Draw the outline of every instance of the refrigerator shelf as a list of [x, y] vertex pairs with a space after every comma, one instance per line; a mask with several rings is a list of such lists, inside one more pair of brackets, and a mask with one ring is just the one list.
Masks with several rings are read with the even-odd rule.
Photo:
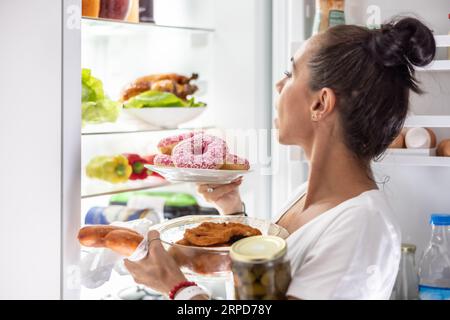
[[155, 177], [150, 177], [142, 181], [130, 181], [126, 183], [118, 184], [110, 184], [106, 182], [91, 180], [90, 178], [82, 187], [82, 192], [81, 199], [96, 197], [100, 196], [111, 195], [118, 193], [126, 192], [137, 191], [155, 188], [162, 187], [174, 184], [165, 180], [161, 178]]
[[[450, 71], [450, 60], [435, 60], [429, 65], [425, 67], [417, 67], [416, 70], [419, 71]], [[436, 46], [437, 48], [441, 48], [450, 47], [450, 35], [435, 35]]]
[[449, 128], [450, 126], [450, 115], [416, 115], [412, 116], [408, 116], [405, 122], [405, 127], [428, 127]]
[[130, 134], [156, 132], [162, 132], [181, 131], [186, 130], [184, 131], [195, 130], [201, 130], [214, 129], [214, 126], [205, 126], [196, 128], [192, 127], [168, 128], [151, 128], [143, 129], [145, 128], [139, 129], [125, 128], [116, 127], [118, 128], [104, 129], [100, 128], [87, 130], [88, 131], [82, 131], [82, 136], [102, 135], [125, 134]]
[[379, 161], [372, 161], [372, 164], [377, 166], [380, 165], [408, 166], [415, 166], [438, 167], [450, 167], [450, 157], [425, 156], [402, 155], [398, 155], [388, 154], [383, 158]]
[[431, 71], [450, 71], [450, 60], [436, 60], [432, 62], [432, 63], [425, 67], [416, 67], [416, 70], [420, 72]]
[[108, 19], [82, 17], [83, 27], [93, 28], [96, 34], [101, 35], [110, 35], [117, 34], [117, 32], [123, 31], [125, 32], [144, 31], [150, 28], [172, 29], [177, 30], [208, 32], [209, 33], [216, 31], [212, 28], [208, 28], [194, 27], [184, 26], [164, 25], [155, 23], [145, 22], [141, 22], [137, 23], [125, 21]]

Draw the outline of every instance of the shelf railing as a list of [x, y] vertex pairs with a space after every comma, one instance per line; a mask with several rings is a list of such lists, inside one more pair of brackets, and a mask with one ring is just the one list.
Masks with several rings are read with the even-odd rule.
[[212, 28], [194, 27], [187, 26], [165, 25], [156, 23], [144, 22], [140, 22], [138, 23], [120, 20], [97, 18], [82, 17], [82, 20], [85, 25], [91, 27], [108, 29], [113, 28], [117, 29], [118, 28], [158, 28], [169, 29], [191, 31], [212, 32], [216, 31]]
[[82, 188], [82, 193], [81, 197], [82, 199], [115, 194], [119, 193], [135, 191], [150, 189], [155, 188], [162, 187], [174, 184], [162, 178], [156, 177], [149, 177], [144, 180], [137, 180], [119, 184], [110, 184], [106, 182], [90, 180], [91, 181], [83, 181]]
[[386, 165], [407, 166], [416, 166], [439, 167], [450, 167], [450, 157], [426, 156], [399, 155], [387, 154], [379, 161], [373, 161], [372, 164], [377, 166], [378, 165]]
[[[427, 66], [423, 67], [417, 67], [416, 70], [419, 71], [450, 71], [450, 60], [435, 60]], [[437, 48], [441, 48], [450, 47], [450, 35], [437, 35], [435, 36], [436, 46]]]
[[416, 115], [412, 116], [408, 116], [405, 122], [405, 127], [433, 127], [446, 128], [450, 127], [450, 115]]

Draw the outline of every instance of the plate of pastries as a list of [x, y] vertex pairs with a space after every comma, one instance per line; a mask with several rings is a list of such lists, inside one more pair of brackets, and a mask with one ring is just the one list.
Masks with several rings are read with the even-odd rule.
[[227, 144], [224, 140], [219, 137], [199, 131], [200, 132], [187, 132], [167, 137], [159, 141], [157, 146], [160, 153], [154, 155], [151, 164], [146, 165], [147, 168], [158, 173], [168, 181], [177, 182], [177, 181], [202, 183], [223, 184], [229, 183], [241, 176], [251, 171], [249, 161], [246, 159], [231, 153]]

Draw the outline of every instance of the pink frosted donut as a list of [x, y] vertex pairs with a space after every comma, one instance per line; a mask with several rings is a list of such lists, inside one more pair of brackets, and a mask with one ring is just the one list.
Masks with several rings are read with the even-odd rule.
[[220, 169], [229, 170], [249, 170], [250, 166], [248, 160], [237, 156], [238, 155], [231, 154], [227, 154], [225, 159], [225, 163], [224, 164]]
[[184, 133], [175, 135], [173, 136], [167, 137], [161, 140], [160, 141], [157, 146], [161, 153], [169, 155], [171, 155], [173, 149], [175, 145], [181, 141], [192, 137], [197, 134], [201, 134], [198, 132], [187, 132], [189, 133]]
[[157, 154], [154, 158], [153, 164], [158, 166], [173, 167], [174, 165], [174, 164], [170, 155], [162, 154]]
[[222, 167], [227, 153], [227, 146], [225, 141], [217, 137], [204, 134], [199, 134], [182, 141], [175, 146], [172, 152], [172, 159], [176, 167], [205, 169], [218, 169]]

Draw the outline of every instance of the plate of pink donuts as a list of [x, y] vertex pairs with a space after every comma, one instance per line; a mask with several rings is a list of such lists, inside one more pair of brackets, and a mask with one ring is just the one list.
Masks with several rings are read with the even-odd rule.
[[206, 169], [186, 168], [168, 167], [164, 167], [153, 165], [145, 165], [145, 167], [160, 174], [167, 180], [173, 182], [194, 182], [199, 183], [222, 184], [226, 184], [231, 182], [241, 176], [247, 173], [251, 172], [251, 170], [224, 170]]
[[231, 153], [225, 141], [218, 137], [206, 133], [202, 132], [191, 132], [179, 134], [162, 139], [158, 144], [158, 148], [161, 153], [154, 156], [153, 163], [144, 166], [149, 169], [158, 173], [163, 176], [166, 180], [176, 182], [180, 181], [189, 182], [223, 184], [229, 183], [246, 173], [250, 172], [250, 166], [248, 160]]

